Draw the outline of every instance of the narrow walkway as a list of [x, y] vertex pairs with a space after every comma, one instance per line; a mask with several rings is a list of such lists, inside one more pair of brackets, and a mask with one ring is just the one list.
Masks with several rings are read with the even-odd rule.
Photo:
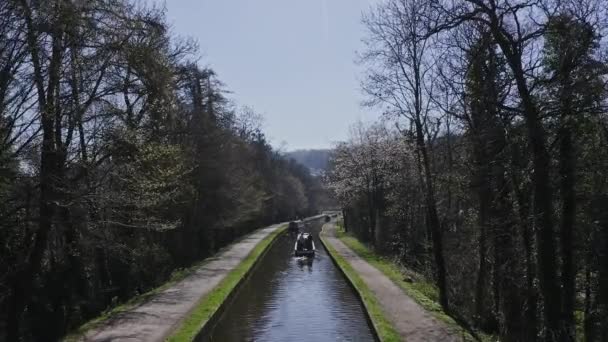
[[403, 290], [380, 271], [360, 257], [335, 236], [336, 226], [333, 222], [325, 225], [323, 231], [325, 241], [331, 245], [352, 267], [358, 274], [372, 292], [382, 308], [387, 318], [393, 325], [404, 341], [410, 342], [427, 341], [440, 341], [445, 342], [462, 340], [454, 334], [441, 322], [434, 318], [431, 314], [427, 312], [411, 298], [403, 292]]
[[122, 313], [118, 314], [99, 326], [85, 333], [81, 340], [86, 341], [162, 341], [169, 336], [178, 325], [195, 307], [200, 299], [217, 286], [227, 275], [231, 271], [244, 260], [259, 242], [282, 225], [277, 224], [272, 226], [254, 231], [239, 241], [229, 246], [208, 261], [191, 275], [155, 296], [150, 300]]

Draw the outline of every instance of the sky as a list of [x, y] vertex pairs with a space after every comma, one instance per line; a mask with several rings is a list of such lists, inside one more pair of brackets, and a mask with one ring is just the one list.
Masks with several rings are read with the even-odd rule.
[[[175, 34], [193, 39], [198, 42], [202, 56], [200, 63], [215, 70], [220, 80], [224, 82], [231, 98], [240, 106], [249, 106], [264, 117], [263, 129], [274, 146], [287, 150], [331, 147], [333, 142], [346, 139], [349, 126], [358, 120], [371, 121], [376, 116], [368, 109], [360, 106], [363, 97], [360, 87], [360, 82], [362, 67], [356, 63], [356, 51], [361, 51], [363, 47], [361, 41], [365, 33], [361, 18], [362, 13], [369, 9], [374, 0], [165, 0], [165, 5], [169, 22]], [[162, 1], [148, 0], [163, 5]]]

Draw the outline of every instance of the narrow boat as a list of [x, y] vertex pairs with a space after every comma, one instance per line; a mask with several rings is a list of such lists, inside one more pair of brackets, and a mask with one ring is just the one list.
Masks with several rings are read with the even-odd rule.
[[299, 232], [299, 226], [298, 222], [295, 222], [293, 221], [289, 223], [288, 228], [289, 233], [293, 236], [297, 236]]
[[304, 256], [309, 257], [314, 257], [316, 248], [311, 234], [309, 233], [300, 233], [297, 238], [294, 248], [294, 253], [296, 257]]

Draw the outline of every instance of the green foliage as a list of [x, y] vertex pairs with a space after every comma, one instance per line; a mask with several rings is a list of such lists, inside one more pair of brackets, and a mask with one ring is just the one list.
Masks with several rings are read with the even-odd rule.
[[226, 90], [214, 71], [199, 66], [195, 43], [172, 36], [164, 10], [127, 1], [0, 2], [0, 157], [0, 254], [0, 293], [0, 340], [55, 340], [103, 311], [166, 282], [173, 270], [190, 266], [257, 227], [314, 213], [318, 208], [320, 182], [301, 166], [284, 158], [266, 140], [255, 113], [250, 110], [249, 118], [239, 114], [234, 103], [225, 97]]
[[[182, 217], [172, 217], [171, 212], [176, 207], [186, 205], [194, 192], [186, 177], [193, 169], [186, 157], [181, 146], [152, 142], [131, 142], [129, 146], [129, 155], [123, 154], [120, 161], [115, 164], [110, 171], [114, 179], [111, 189], [114, 199], [119, 199], [121, 206], [117, 210], [119, 215], [124, 215], [129, 217], [128, 221], [130, 225], [139, 226], [155, 230], [174, 229], [180, 225]], [[122, 133], [122, 137], [128, 137], [133, 135]]]
[[[361, 61], [366, 67], [362, 81], [367, 104], [383, 111], [383, 120], [364, 129], [356, 129], [349, 141], [338, 143], [328, 178], [341, 203], [347, 231], [371, 246], [374, 252], [436, 281], [442, 304], [461, 324], [498, 335], [505, 340], [571, 340], [582, 336], [574, 324], [584, 322], [586, 340], [606, 340], [608, 329], [598, 322], [608, 318], [608, 276], [607, 229], [606, 148], [600, 146], [608, 141], [606, 30], [600, 23], [607, 14], [595, 0], [534, 2], [495, 1], [491, 7], [482, 1], [410, 1], [386, 0], [369, 9], [363, 20], [367, 29]], [[419, 286], [422, 280], [402, 285], [431, 310], [437, 297], [433, 286]], [[397, 127], [399, 140], [392, 142], [396, 154], [389, 153], [367, 165], [375, 150], [392, 151], [385, 147], [392, 137], [391, 127]], [[399, 274], [367, 255], [398, 282]], [[375, 132], [373, 125], [387, 128]], [[445, 15], [435, 17], [438, 9]]]

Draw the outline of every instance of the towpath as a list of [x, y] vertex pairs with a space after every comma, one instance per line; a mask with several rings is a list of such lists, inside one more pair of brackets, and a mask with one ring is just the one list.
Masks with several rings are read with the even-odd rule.
[[457, 335], [451, 332], [446, 325], [439, 321], [426, 311], [410, 297], [397, 285], [379, 270], [360, 257], [335, 236], [336, 226], [333, 222], [325, 225], [323, 229], [324, 239], [329, 244], [351, 265], [374, 295], [384, 312], [404, 341], [410, 342], [427, 341], [440, 341], [445, 342], [462, 341]]
[[260, 241], [279, 228], [283, 224], [276, 224], [253, 232], [236, 242], [221, 251], [189, 276], [154, 296], [149, 300], [126, 311], [115, 315], [87, 332], [81, 337], [81, 341], [144, 341], [149, 342], [162, 341], [171, 334], [196, 306], [200, 299], [211, 291], [236, 267], [245, 259]]

